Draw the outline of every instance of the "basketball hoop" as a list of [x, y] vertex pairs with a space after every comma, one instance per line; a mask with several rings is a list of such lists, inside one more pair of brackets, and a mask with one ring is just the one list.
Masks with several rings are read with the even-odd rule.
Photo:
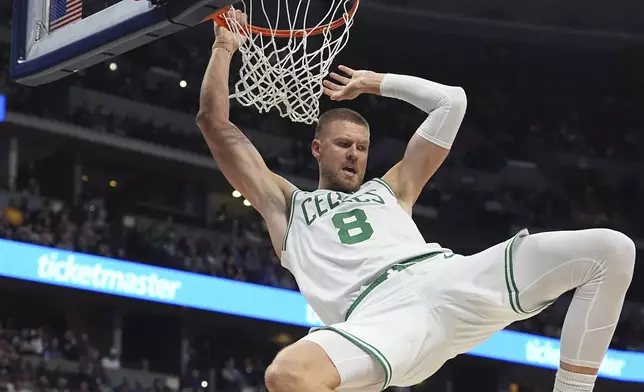
[[[288, 117], [291, 121], [312, 124], [319, 118], [319, 100], [323, 92], [323, 79], [328, 75], [330, 67], [335, 57], [347, 44], [354, 16], [359, 6], [360, 0], [325, 0], [332, 5], [323, 17], [309, 24], [311, 4], [321, 0], [297, 0], [297, 10], [290, 10], [288, 5], [281, 7], [281, 0], [277, 1], [277, 15], [273, 18], [269, 17], [264, 3], [270, 0], [261, 0], [260, 10], [253, 10], [253, 0], [244, 0], [242, 9], [248, 16], [248, 26], [242, 26], [233, 18], [228, 17], [227, 13], [230, 8], [223, 9], [210, 17], [218, 24], [237, 34], [240, 39], [240, 52], [242, 56], [242, 65], [239, 71], [240, 80], [235, 84], [235, 92], [230, 96], [245, 106], [255, 106], [261, 113], [276, 108], [282, 117]], [[278, 29], [280, 23], [286, 23], [288, 28]], [[248, 8], [246, 2], [251, 3]]]

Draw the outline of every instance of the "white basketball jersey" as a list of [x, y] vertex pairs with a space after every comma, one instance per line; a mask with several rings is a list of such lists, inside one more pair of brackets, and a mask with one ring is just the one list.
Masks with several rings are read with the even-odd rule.
[[302, 293], [323, 322], [329, 324], [344, 321], [345, 312], [363, 289], [388, 268], [398, 262], [433, 251], [445, 250], [435, 243], [427, 244], [413, 220], [400, 206], [390, 187], [382, 179], [374, 179], [363, 184], [359, 190], [352, 194], [322, 189], [310, 192], [296, 190], [292, 195], [289, 221], [282, 248], [282, 263], [294, 276]]

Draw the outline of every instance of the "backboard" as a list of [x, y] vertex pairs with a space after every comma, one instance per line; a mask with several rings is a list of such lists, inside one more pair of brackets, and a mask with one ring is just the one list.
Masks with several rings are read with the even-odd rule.
[[14, 0], [13, 5], [13, 16], [10, 77], [22, 84], [34, 86], [54, 81], [163, 37], [200, 23], [222, 7], [232, 4], [237, 0]]

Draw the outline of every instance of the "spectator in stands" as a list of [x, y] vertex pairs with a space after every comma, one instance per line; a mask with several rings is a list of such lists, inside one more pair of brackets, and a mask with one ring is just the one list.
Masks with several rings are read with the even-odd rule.
[[44, 344], [42, 334], [43, 333], [41, 329], [32, 329], [30, 332], [30, 340], [29, 344], [30, 348], [30, 352], [31, 352], [37, 355], [42, 355], [44, 350]]
[[71, 392], [70, 388], [69, 387], [69, 383], [68, 378], [62, 375], [60, 376], [59, 376], [56, 382], [56, 387], [52, 388], [51, 392]]
[[64, 335], [63, 348], [64, 357], [67, 359], [72, 360], [76, 359], [80, 356], [78, 356], [77, 342], [74, 334], [72, 330], [67, 330]]
[[80, 358], [88, 358], [90, 355], [90, 351], [92, 348], [89, 342], [89, 337], [87, 333], [82, 333], [81, 336], [80, 340], [77, 345], [77, 347], [78, 353]]
[[108, 355], [104, 356], [101, 360], [101, 364], [104, 369], [109, 370], [113, 370], [120, 369], [119, 350], [113, 346], [110, 350]]
[[55, 337], [50, 340], [48, 344], [45, 341], [45, 345], [44, 356], [47, 359], [62, 359], [63, 355], [60, 348], [58, 338]]
[[236, 392], [240, 391], [243, 386], [242, 374], [236, 367], [234, 358], [227, 359], [223, 368], [221, 371], [221, 392]]
[[250, 392], [258, 392], [264, 385], [264, 372], [262, 368], [259, 363], [255, 363], [252, 359], [248, 357], [244, 359], [243, 375], [246, 385]]

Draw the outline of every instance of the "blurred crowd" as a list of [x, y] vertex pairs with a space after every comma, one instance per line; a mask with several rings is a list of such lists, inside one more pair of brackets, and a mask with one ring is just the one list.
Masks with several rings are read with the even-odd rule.
[[39, 197], [37, 183], [31, 181], [32, 186], [16, 196], [11, 197], [0, 218], [0, 238], [8, 239], [98, 255], [135, 261], [261, 284], [291, 289], [297, 289], [292, 276], [281, 266], [271, 247], [264, 222], [251, 214], [247, 216], [232, 216], [227, 214], [225, 206], [218, 211], [209, 231], [192, 229], [174, 224], [171, 217], [164, 221], [153, 221], [144, 217], [126, 216], [115, 224], [107, 221], [108, 212], [100, 199], [89, 200], [74, 208], [63, 202]]
[[[368, 51], [344, 51], [340, 58], [346, 63], [394, 70], [462, 86], [468, 91], [468, 113], [458, 143], [458, 149], [474, 153], [476, 168], [490, 168], [507, 158], [537, 160], [545, 152], [562, 152], [590, 157], [610, 157], [622, 160], [642, 160], [638, 153], [642, 144], [640, 132], [644, 119], [640, 112], [643, 101], [641, 74], [629, 72], [641, 59], [613, 53], [612, 63], [591, 51], [580, 52], [530, 45], [455, 38], [447, 43], [436, 41], [424, 59], [418, 51], [410, 50], [408, 61], [400, 65]], [[62, 98], [61, 87], [75, 85], [194, 115], [198, 109], [198, 92], [200, 80], [208, 61], [212, 34], [203, 25], [191, 30], [153, 43], [113, 60], [119, 67], [113, 72], [105, 63], [80, 72], [73, 78], [37, 88], [39, 92], [49, 88]], [[118, 133], [205, 153], [204, 145], [197, 133], [176, 132], [169, 127], [159, 127], [132, 117], [120, 118], [108, 113], [61, 110], [64, 99], [52, 99], [44, 94], [33, 94], [31, 89], [10, 84], [7, 79], [5, 87], [13, 98], [8, 102], [14, 109], [68, 120], [101, 130]], [[374, 138], [387, 136], [406, 140], [425, 116], [409, 105], [392, 100], [363, 97], [356, 102], [343, 104], [357, 109], [371, 121]], [[296, 132], [307, 128], [285, 122], [275, 123], [275, 114], [261, 115], [250, 110], [241, 110], [233, 103], [232, 120], [243, 126], [249, 125], [270, 132], [310, 138], [312, 132]], [[188, 79], [188, 88], [178, 88], [178, 80]], [[8, 61], [8, 45], [3, 44], [3, 55]], [[556, 63], [545, 61], [548, 57], [559, 57]], [[632, 64], [628, 69], [622, 67], [629, 59]], [[460, 51], [449, 50], [456, 44]], [[323, 101], [323, 109], [331, 104]]]
[[[178, 385], [170, 384], [157, 373], [148, 386], [136, 373], [119, 373], [121, 366], [119, 349], [111, 347], [102, 357], [87, 333], [76, 334], [70, 329], [58, 331], [49, 324], [27, 327], [23, 327], [13, 319], [5, 316], [0, 323], [0, 391], [7, 392], [170, 392], [175, 389], [184, 392], [203, 392], [207, 390], [221, 392], [257, 392], [264, 391], [263, 380], [265, 358], [249, 355], [236, 362], [236, 357], [240, 356], [241, 349], [225, 350], [219, 343], [216, 347], [219, 355], [190, 362], [184, 375], [179, 380]], [[207, 388], [209, 380], [215, 382], [216, 388]], [[199, 351], [205, 351], [203, 341]]]
[[[10, 392], [150, 392], [139, 386], [132, 387], [128, 381], [122, 385], [112, 385], [105, 371], [120, 369], [119, 353], [116, 348], [111, 348], [102, 358], [98, 349], [91, 344], [88, 334], [82, 333], [78, 337], [72, 330], [56, 331], [46, 326], [28, 328], [16, 326], [10, 318], [5, 318], [0, 325], [0, 390]], [[159, 389], [153, 392], [165, 392]], [[70, 367], [71, 362], [75, 365]]]
[[[442, 61], [423, 61], [418, 55], [399, 70], [465, 86], [469, 95], [468, 113], [453, 151], [444, 166], [496, 173], [512, 159], [534, 163], [552, 185], [540, 190], [527, 192], [508, 183], [487, 193], [475, 188], [447, 189], [438, 185], [422, 194], [419, 203], [435, 207], [442, 215], [452, 217], [467, 210], [470, 216], [485, 215], [492, 209], [497, 221], [506, 221], [518, 225], [552, 228], [564, 227], [573, 228], [607, 225], [630, 234], [644, 234], [644, 227], [638, 224], [644, 216], [644, 212], [637, 201], [644, 197], [640, 176], [632, 173], [608, 174], [587, 164], [591, 159], [607, 158], [621, 164], [640, 161], [644, 117], [639, 109], [643, 105], [641, 79], [626, 72], [619, 73], [615, 70], [621, 63], [597, 59], [594, 52], [561, 52], [556, 49], [470, 40], [458, 43], [472, 51], [450, 52], [438, 41], [433, 49]], [[10, 109], [73, 123], [90, 129], [134, 138], [208, 155], [207, 147], [196, 128], [188, 131], [133, 115], [121, 116], [106, 109], [67, 104], [65, 94], [54, 100], [48, 97], [58, 96], [70, 84], [194, 115], [198, 109], [198, 85], [208, 58], [210, 35], [194, 34], [199, 37], [189, 41], [182, 35], [162, 40], [114, 60], [119, 68], [113, 72], [104, 64], [85, 70], [70, 78], [34, 89], [6, 82]], [[271, 168], [283, 174], [315, 179], [317, 166], [309, 151], [311, 132], [307, 127], [282, 121], [276, 113], [263, 114], [240, 107], [233, 102], [230, 116], [239, 127], [284, 135], [294, 140], [291, 148], [267, 159]], [[423, 121], [424, 114], [409, 105], [397, 101], [366, 96], [345, 104], [358, 110], [371, 122], [374, 142], [387, 137], [406, 141], [415, 127]], [[389, 65], [385, 59], [370, 58], [367, 53], [355, 52], [355, 62]], [[370, 165], [367, 176], [381, 175], [389, 167], [385, 163]], [[556, 163], [560, 155], [570, 156], [575, 164], [566, 168]], [[536, 59], [561, 56], [558, 64], [541, 64]], [[191, 75], [187, 89], [178, 88], [177, 79]], [[350, 64], [352, 58], [348, 49], [344, 61]], [[587, 65], [579, 70], [580, 62]]]
[[217, 392], [265, 392], [264, 375], [267, 365], [272, 359], [277, 348], [273, 347], [257, 346], [244, 339], [237, 339], [231, 336], [224, 345], [220, 338], [216, 338], [208, 334], [195, 333], [192, 338], [189, 356], [188, 372], [182, 377], [181, 384], [184, 389], [189, 388], [195, 390], [202, 386], [202, 381], [205, 377], [204, 369], [216, 369], [215, 377]]

